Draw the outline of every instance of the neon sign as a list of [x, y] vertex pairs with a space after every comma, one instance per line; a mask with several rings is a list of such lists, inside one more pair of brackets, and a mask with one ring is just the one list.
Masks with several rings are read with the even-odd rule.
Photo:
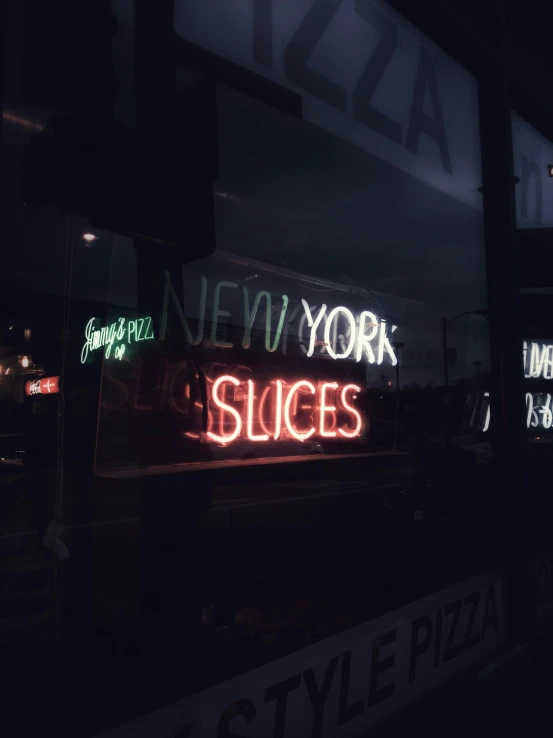
[[104, 347], [104, 358], [109, 359], [113, 348], [114, 358], [121, 360], [125, 353], [126, 345], [141, 341], [154, 339], [152, 327], [152, 319], [148, 317], [131, 320], [121, 317], [108, 326], [100, 327], [95, 324], [96, 318], [92, 317], [88, 322], [85, 329], [85, 341], [81, 353], [81, 364], [86, 362], [90, 353]]
[[[243, 349], [250, 349], [252, 344], [251, 332], [262, 303], [264, 301], [264, 349], [270, 353], [277, 351], [284, 335], [282, 350], [286, 353], [288, 336], [292, 323], [302, 309], [296, 330], [300, 347], [308, 358], [325, 354], [333, 360], [351, 359], [358, 363], [365, 357], [370, 364], [382, 364], [387, 353], [393, 367], [397, 364], [397, 358], [388, 336], [388, 323], [369, 311], [363, 311], [357, 316], [347, 307], [338, 305], [329, 309], [326, 304], [316, 307], [311, 306], [304, 298], [300, 300], [296, 309], [288, 314], [290, 299], [285, 293], [275, 301], [275, 296], [264, 290], [257, 292], [252, 303], [248, 288], [242, 287], [242, 310], [244, 330], [241, 343]], [[223, 306], [239, 288], [238, 283], [224, 280], [216, 283], [213, 294], [211, 329], [209, 337], [212, 347], [227, 349], [235, 347], [233, 343], [219, 337], [220, 318], [232, 318], [232, 312]], [[188, 343], [197, 347], [203, 342], [206, 321], [208, 284], [206, 277], [202, 276], [196, 336], [192, 335], [185, 313], [170, 282], [166, 283], [166, 294], [163, 302], [165, 311], [170, 297], [179, 317]], [[304, 340], [305, 325], [310, 332], [307, 347]], [[390, 325], [390, 333], [394, 332], [398, 326]]]
[[[527, 392], [525, 396], [526, 408], [526, 423], [528, 429], [533, 428], [548, 430], [553, 426], [553, 412], [552, 397], [551, 393], [535, 393]], [[489, 402], [489, 392], [485, 392], [484, 396], [487, 400], [486, 412], [482, 432], [487, 432], [490, 424], [491, 412]]]
[[528, 345], [526, 341], [523, 342], [523, 361], [525, 378], [536, 378], [553, 379], [553, 345], [549, 344], [540, 344], [533, 342]]
[[553, 397], [548, 393], [534, 393], [527, 392], [526, 397], [527, 421], [527, 428], [533, 428], [550, 429], [553, 423], [553, 417], [551, 401]]
[[[305, 378], [291, 383], [280, 379], [273, 380], [264, 386], [259, 382], [249, 379], [243, 381], [227, 373], [219, 377], [212, 383], [207, 438], [211, 442], [230, 444], [241, 438], [256, 442], [262, 442], [291, 439], [303, 442], [313, 437], [354, 439], [362, 434], [362, 415], [355, 405], [362, 388], [355, 384], [340, 384], [336, 382], [320, 382], [317, 386]], [[273, 400], [268, 403], [269, 395]]]
[[59, 381], [60, 377], [56, 376], [57, 377], [44, 377], [39, 379], [27, 381], [25, 385], [25, 391], [27, 396], [41, 395], [46, 394], [55, 394], [59, 393]]

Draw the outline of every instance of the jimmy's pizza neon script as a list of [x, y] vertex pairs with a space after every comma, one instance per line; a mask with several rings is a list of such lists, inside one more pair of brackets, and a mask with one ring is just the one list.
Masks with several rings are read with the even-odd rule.
[[[370, 311], [363, 311], [357, 315], [345, 306], [310, 305], [304, 298], [288, 316], [289, 296], [283, 295], [278, 305], [273, 305], [273, 298], [269, 292], [264, 290], [257, 292], [252, 300], [248, 289], [242, 286], [243, 318], [244, 330], [241, 343], [241, 349], [249, 349], [252, 344], [252, 328], [262, 302], [264, 301], [265, 327], [264, 346], [267, 352], [273, 353], [279, 348], [283, 334], [285, 343], [291, 322], [298, 317], [297, 330], [299, 345], [307, 357], [326, 355], [334, 360], [350, 359], [359, 362], [365, 357], [369, 364], [382, 365], [386, 354], [392, 366], [397, 365], [397, 357], [388, 336], [388, 323]], [[104, 328], [97, 327], [93, 317], [86, 326], [85, 335], [86, 341], [81, 352], [81, 362], [85, 362], [90, 351], [105, 347], [105, 358], [110, 359], [112, 346], [116, 344], [114, 358], [122, 359], [125, 349], [124, 338], [129, 343], [153, 338], [150, 318], [128, 321], [126, 328], [124, 317]], [[214, 348], [228, 349], [234, 347], [233, 343], [222, 338], [220, 334], [220, 318], [231, 318], [231, 312], [224, 307], [226, 298], [230, 297], [229, 293], [239, 289], [239, 284], [228, 281], [219, 281], [214, 288], [209, 340]], [[197, 331], [193, 336], [181, 305], [172, 290], [171, 297], [182, 325], [187, 343], [197, 346], [204, 342], [208, 280], [202, 276]], [[397, 326], [391, 324], [390, 333], [394, 332]]]
[[125, 340], [129, 344], [145, 340], [153, 339], [152, 322], [150, 317], [128, 320], [122, 316], [108, 326], [100, 327], [95, 324], [96, 318], [92, 317], [88, 322], [85, 329], [85, 342], [81, 351], [81, 363], [86, 363], [90, 353], [104, 347], [104, 354], [106, 359], [110, 358], [112, 349], [115, 345], [113, 357], [122, 361], [126, 348]]

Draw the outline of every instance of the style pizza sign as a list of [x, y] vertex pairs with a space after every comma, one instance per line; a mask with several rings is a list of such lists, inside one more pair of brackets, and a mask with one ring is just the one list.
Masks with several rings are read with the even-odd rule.
[[316, 738], [357, 736], [438, 685], [458, 674], [499, 647], [505, 639], [502, 574], [492, 572], [459, 584], [241, 676], [105, 734], [101, 738], [172, 738], [177, 736], [219, 738], [271, 736], [285, 738], [306, 735]]

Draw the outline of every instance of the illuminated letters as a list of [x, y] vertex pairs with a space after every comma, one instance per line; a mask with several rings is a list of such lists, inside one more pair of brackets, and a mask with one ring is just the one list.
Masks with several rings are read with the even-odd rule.
[[278, 347], [288, 304], [288, 296], [284, 295], [282, 297], [283, 302], [274, 341], [272, 346], [270, 340], [272, 307], [271, 296], [269, 292], [265, 291], [261, 291], [256, 295], [251, 313], [249, 309], [249, 294], [247, 288], [243, 287], [244, 309], [244, 335], [242, 345], [243, 349], [248, 349], [251, 344], [251, 330], [261, 300], [264, 296], [266, 301], [265, 336], [265, 347], [268, 352], [274, 352]]
[[[316, 386], [308, 380], [299, 380], [289, 385], [280, 379], [272, 380], [265, 384], [249, 378], [241, 380], [233, 375], [223, 375], [213, 382], [208, 409], [209, 421], [207, 440], [227, 444], [241, 438], [256, 442], [262, 442], [292, 439], [302, 442], [316, 435], [322, 438], [335, 438], [339, 435], [343, 440], [360, 437], [363, 425], [361, 412], [355, 407], [361, 388], [354, 384], [341, 385], [337, 382], [321, 382]], [[302, 391], [312, 396], [308, 404], [303, 404], [300, 398]], [[339, 427], [339, 418], [344, 412], [351, 418]], [[299, 412], [304, 427], [300, 430], [296, 424], [296, 417]], [[233, 389], [232, 397], [227, 400], [224, 389]], [[217, 434], [211, 431], [212, 422], [219, 429]], [[199, 436], [186, 432], [187, 436], [191, 438]], [[226, 432], [230, 421], [232, 430]], [[262, 432], [254, 432], [259, 427]]]
[[292, 400], [297, 391], [302, 387], [306, 387], [314, 396], [316, 392], [315, 388], [312, 383], [306, 380], [302, 380], [295, 383], [289, 391], [285, 402], [284, 411], [284, 419], [285, 425], [290, 435], [297, 440], [302, 441], [306, 440], [312, 436], [315, 432], [315, 428], [313, 427], [308, 431], [304, 433], [299, 433], [293, 426], [290, 417], [290, 408]]
[[[397, 359], [394, 351], [390, 343], [386, 333], [386, 321], [381, 320], [380, 325], [380, 331], [378, 353], [377, 363], [378, 365], [382, 364], [384, 352], [385, 349], [390, 356], [392, 365], [394, 367], [397, 363]], [[392, 334], [396, 328], [394, 324], [392, 327]]]
[[[343, 359], [348, 357], [352, 350], [355, 342], [355, 333], [356, 329], [355, 318], [349, 309], [340, 306], [333, 309], [329, 315], [328, 320], [326, 323], [324, 333], [326, 349], [330, 356], [334, 359]], [[341, 354], [336, 354], [331, 344], [330, 337], [330, 328], [334, 319], [338, 316], [339, 313], [344, 314], [349, 322], [350, 326], [350, 340], [347, 349]]]
[[[367, 311], [363, 311], [360, 316], [359, 323], [359, 332], [357, 337], [356, 362], [360, 361], [362, 357], [363, 349], [365, 350], [368, 360], [371, 364], [375, 362], [375, 355], [369, 341], [374, 339], [378, 331], [378, 322], [376, 316], [371, 312]], [[370, 321], [368, 325], [371, 327], [371, 331], [369, 335], [365, 334], [366, 318]]]
[[126, 346], [122, 341], [126, 338], [128, 344], [146, 340], [154, 339], [152, 327], [152, 321], [150, 317], [136, 319], [127, 321], [125, 317], [121, 317], [108, 326], [96, 328], [95, 323], [96, 318], [91, 318], [88, 322], [85, 329], [85, 342], [81, 351], [81, 363], [85, 364], [91, 352], [104, 347], [104, 357], [108, 360], [114, 347], [114, 358], [121, 360], [125, 354]]
[[[327, 305], [323, 304], [320, 308], [316, 318], [313, 318], [312, 311], [306, 300], [302, 299], [304, 314], [299, 322], [298, 329], [300, 344], [303, 348], [302, 340], [303, 326], [306, 320], [310, 330], [309, 346], [306, 352], [307, 357], [313, 356], [315, 347], [319, 342], [317, 338], [317, 329], [323, 319], [325, 320], [323, 348], [331, 358], [336, 360], [347, 359], [351, 356], [357, 362], [361, 361], [364, 352], [370, 363], [382, 364], [385, 351], [389, 354], [393, 366], [397, 365], [397, 359], [393, 348], [388, 338], [386, 320], [379, 321], [371, 311], [363, 311], [359, 317], [359, 327], [351, 310], [343, 306], [337, 306], [326, 316]], [[339, 314], [344, 315], [348, 324], [348, 329], [340, 335], [341, 353], [336, 352], [337, 323]], [[369, 341], [376, 339], [378, 333], [378, 340], [377, 356]], [[392, 325], [391, 332], [395, 331], [398, 326]], [[370, 333], [365, 332], [367, 327], [371, 328]], [[349, 341], [345, 346], [346, 337]], [[330, 338], [333, 331], [334, 337]]]
[[327, 305], [323, 304], [315, 321], [313, 320], [310, 308], [307, 302], [302, 298], [302, 304], [304, 308], [305, 314], [310, 330], [310, 335], [309, 348], [306, 355], [310, 358], [313, 354], [315, 345], [317, 328], [325, 314]]
[[[327, 305], [323, 304], [319, 307], [311, 307], [305, 299], [301, 299], [288, 318], [289, 297], [282, 294], [282, 302], [273, 340], [270, 339], [273, 319], [273, 297], [269, 291], [261, 290], [255, 294], [251, 306], [249, 288], [242, 286], [243, 325], [242, 348], [246, 350], [251, 348], [251, 332], [263, 299], [265, 303], [265, 350], [270, 353], [277, 351], [283, 338], [282, 352], [286, 355], [291, 323], [303, 307], [303, 312], [296, 323], [296, 333], [300, 347], [310, 359], [318, 346], [317, 355], [326, 355], [335, 360], [350, 358], [358, 362], [365, 354], [369, 363], [382, 364], [385, 352], [389, 355], [393, 366], [398, 362], [388, 337], [386, 321], [378, 319], [371, 311], [363, 311], [358, 317], [348, 308], [342, 305], [334, 306], [327, 316]], [[170, 297], [184, 331], [186, 342], [192, 345], [200, 345], [203, 341], [208, 285], [206, 277], [202, 276], [197, 335], [192, 336], [183, 308], [170, 282], [166, 283], [163, 300], [162, 318], [160, 324], [160, 336], [164, 335]], [[221, 308], [221, 292], [224, 288], [237, 289], [239, 285], [235, 282], [220, 281], [214, 286], [211, 331], [210, 337], [212, 346], [218, 348], [233, 348], [233, 342], [217, 338], [218, 323], [221, 317], [232, 318], [231, 312]], [[134, 323], [128, 326], [129, 341], [142, 340], [141, 326]], [[103, 345], [104, 337], [92, 335], [90, 346]], [[303, 342], [303, 333], [306, 322], [309, 329], [309, 340], [307, 349]], [[319, 325], [324, 327], [322, 339], [317, 336]], [[551, 372], [553, 375], [553, 351], [551, 357]], [[391, 329], [392, 334], [396, 329], [395, 324]]]
[[[354, 438], [360, 435], [362, 424], [362, 419], [360, 413], [352, 405], [348, 404], [346, 396], [349, 390], [359, 394], [361, 390], [360, 386], [350, 384], [343, 387], [341, 394], [341, 401], [345, 409], [354, 416], [357, 425], [353, 431], [346, 430], [343, 428], [339, 428], [338, 431], [344, 438]], [[354, 398], [358, 396], [355, 394]]]
[[217, 325], [219, 317], [231, 317], [231, 313], [226, 310], [221, 310], [219, 306], [220, 300], [220, 292], [223, 287], [234, 288], [239, 286], [235, 283], [226, 281], [222, 281], [216, 284], [215, 290], [211, 336], [211, 340], [214, 346], [222, 348], [232, 348], [233, 344], [231, 342], [223, 341], [218, 341], [217, 336]]
[[329, 431], [325, 430], [325, 417], [327, 413], [335, 413], [336, 407], [326, 405], [326, 389], [338, 389], [338, 383], [335, 382], [331, 383], [324, 383], [321, 388], [319, 419], [319, 432], [322, 437], [336, 437], [336, 431]]
[[219, 388], [224, 382], [229, 382], [235, 386], [240, 384], [239, 380], [229, 375], [225, 375], [220, 377], [213, 383], [212, 394], [213, 403], [222, 411], [227, 412], [234, 417], [236, 424], [234, 431], [228, 435], [223, 435], [219, 436], [209, 431], [207, 434], [212, 440], [222, 443], [229, 443], [233, 441], [239, 436], [242, 429], [242, 419], [238, 411], [233, 407], [221, 401], [218, 395]]
[[[275, 397], [273, 417], [274, 417], [274, 429], [273, 440], [278, 440], [281, 434], [282, 412], [282, 394], [283, 384], [281, 380], [277, 380], [274, 382], [275, 392]], [[270, 432], [267, 428], [264, 421], [264, 413], [265, 401], [271, 390], [271, 385], [268, 385], [263, 392], [259, 404], [259, 420], [261, 427], [265, 434], [270, 435]]]
[[540, 344], [532, 342], [529, 347], [525, 340], [523, 346], [523, 358], [524, 374], [525, 378], [536, 378], [553, 379], [553, 345], [549, 344]]
[[247, 435], [250, 440], [255, 441], [266, 441], [270, 438], [268, 434], [254, 435], [253, 430], [253, 408], [255, 396], [255, 383], [249, 379], [247, 380], [248, 388], [247, 411]]
[[[535, 393], [527, 392], [525, 396], [527, 414], [526, 419], [526, 424], [528, 429], [537, 428], [548, 430], [553, 426], [553, 418], [552, 395], [549, 393]], [[488, 402], [486, 410], [486, 415], [482, 432], [487, 432], [490, 424], [490, 407]], [[489, 393], [485, 392], [484, 397], [489, 398]]]

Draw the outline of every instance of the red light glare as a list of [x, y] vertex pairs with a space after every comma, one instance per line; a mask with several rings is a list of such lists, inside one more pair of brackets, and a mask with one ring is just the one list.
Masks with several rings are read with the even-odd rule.
[[42, 377], [44, 378], [27, 381], [25, 385], [25, 391], [27, 396], [50, 394], [55, 394], [59, 393], [59, 377]]
[[[265, 386], [249, 378], [243, 381], [231, 375], [224, 375], [213, 381], [208, 409], [209, 421], [208, 439], [219, 444], [230, 444], [241, 437], [255, 442], [292, 438], [298, 441], [305, 441], [315, 435], [325, 438], [335, 438], [338, 434], [345, 439], [360, 437], [362, 429], [362, 415], [352, 403], [361, 391], [359, 386], [351, 384], [341, 386], [336, 382], [322, 382], [316, 387], [311, 381], [302, 379], [288, 386], [282, 379], [274, 380]], [[311, 403], [298, 400], [300, 395], [311, 398]], [[197, 438], [197, 434], [186, 432], [188, 438]], [[218, 434], [211, 431], [212, 424], [218, 428]], [[228, 390], [232, 389], [229, 384], [235, 388], [230, 399]]]

